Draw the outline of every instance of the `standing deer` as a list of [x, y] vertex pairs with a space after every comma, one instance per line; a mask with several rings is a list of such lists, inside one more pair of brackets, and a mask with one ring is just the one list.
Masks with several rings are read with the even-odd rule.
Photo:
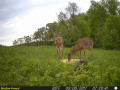
[[74, 47], [73, 45], [73, 50], [70, 50], [70, 53], [68, 53], [68, 61], [70, 61], [75, 53], [78, 51], [80, 51], [80, 61], [81, 59], [81, 52], [83, 49], [84, 53], [84, 54], [87, 60], [85, 49], [86, 47], [91, 53], [91, 59], [93, 55], [92, 51], [93, 45], [93, 40], [89, 38], [81, 38], [83, 39], [78, 39], [75, 45]]
[[59, 57], [59, 51], [61, 50], [62, 57], [64, 60], [63, 53], [63, 41], [62, 37], [58, 37], [58, 34], [60, 33], [54, 33], [53, 35], [55, 39], [55, 43], [57, 51], [57, 60]]

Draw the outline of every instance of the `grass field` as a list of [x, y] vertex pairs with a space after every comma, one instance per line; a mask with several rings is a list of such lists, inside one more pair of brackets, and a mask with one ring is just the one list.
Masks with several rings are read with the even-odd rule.
[[[58, 60], [57, 59], [57, 55], [55, 46], [12, 46], [10, 47], [0, 46], [0, 86], [48, 86], [119, 86], [120, 84], [120, 51], [114, 50], [93, 49], [93, 57], [91, 60], [91, 55], [89, 51], [86, 49], [86, 54], [88, 58], [88, 66], [80, 66], [81, 68], [80, 70], [74, 71], [73, 72], [73, 68], [76, 66], [77, 62], [73, 63], [69, 63], [65, 64], [66, 63], [61, 62], [62, 56], [60, 52], [60, 56]], [[67, 55], [71, 48], [68, 48], [64, 47], [63, 51], [64, 55], [64, 58], [68, 59]], [[78, 51], [74, 56], [73, 58], [78, 59], [80, 58], [80, 54]], [[85, 59], [85, 57], [82, 50], [82, 59]], [[90, 68], [86, 70], [86, 67]]]

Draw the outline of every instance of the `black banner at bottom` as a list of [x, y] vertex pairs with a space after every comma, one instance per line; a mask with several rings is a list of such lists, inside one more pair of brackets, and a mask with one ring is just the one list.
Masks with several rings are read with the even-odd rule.
[[118, 86], [81, 86], [83, 87], [79, 86], [68, 86], [64, 87], [60, 86], [49, 86], [51, 87], [47, 86], [46, 87], [44, 86], [40, 86], [42, 87], [36, 86], [0, 86], [0, 90], [45, 90], [43, 89], [50, 90], [120, 90], [120, 87]]

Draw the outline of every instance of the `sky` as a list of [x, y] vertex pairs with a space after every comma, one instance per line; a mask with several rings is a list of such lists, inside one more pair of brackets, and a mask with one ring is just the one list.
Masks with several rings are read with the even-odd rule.
[[[0, 0], [0, 45], [8, 46], [12, 46], [13, 45], [13, 41], [25, 36], [29, 36], [35, 34], [33, 33], [39, 29], [37, 28], [45, 27], [47, 23], [53, 23], [54, 21], [58, 21], [57, 16], [61, 10], [64, 12], [66, 7], [67, 7], [69, 2], [73, 2], [76, 3], [79, 8], [81, 13], [84, 12], [84, 13], [89, 9], [90, 5], [90, 0]], [[101, 1], [99, 0], [94, 0], [97, 1]]]

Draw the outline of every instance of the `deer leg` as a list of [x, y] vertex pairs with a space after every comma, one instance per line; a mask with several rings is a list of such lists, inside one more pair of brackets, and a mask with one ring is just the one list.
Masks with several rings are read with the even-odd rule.
[[85, 50], [85, 46], [83, 49], [85, 57], [86, 57], [86, 61], [87, 59]]
[[62, 57], [64, 60], [63, 53], [63, 44], [61, 47], [61, 51]]
[[91, 60], [93, 55], [92, 48], [93, 47], [88, 47], [88, 49], [91, 53]]
[[80, 52], [80, 61], [81, 59], [81, 55], [82, 49]]
[[93, 56], [93, 53], [91, 53], [91, 60]]
[[91, 57], [92, 59], [93, 56], [92, 47], [90, 47]]
[[59, 57], [59, 48], [60, 47], [56, 46], [57, 52], [57, 60]]

